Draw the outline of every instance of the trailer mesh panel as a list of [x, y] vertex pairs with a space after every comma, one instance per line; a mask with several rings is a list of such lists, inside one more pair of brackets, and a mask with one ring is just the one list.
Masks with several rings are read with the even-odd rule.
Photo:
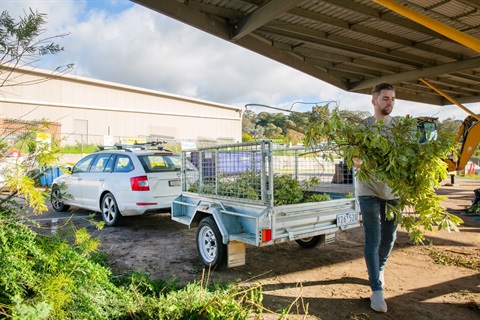
[[234, 199], [255, 203], [275, 205], [327, 200], [353, 196], [353, 173], [332, 150], [316, 150], [301, 148], [292, 148], [274, 149], [272, 141], [257, 142], [216, 146], [182, 151], [183, 168], [191, 168], [182, 171], [182, 191], [195, 193], [205, 196]]

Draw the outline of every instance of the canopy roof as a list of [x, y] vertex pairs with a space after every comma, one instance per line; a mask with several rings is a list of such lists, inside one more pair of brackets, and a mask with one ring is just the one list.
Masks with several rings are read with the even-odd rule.
[[408, 1], [376, 0], [172, 0], [131, 0], [139, 4], [296, 69], [349, 92], [369, 93], [374, 85], [381, 82], [389, 82], [397, 87], [397, 98], [412, 101], [437, 105], [452, 104], [452, 99], [459, 103], [480, 102], [480, 0], [412, 0]]

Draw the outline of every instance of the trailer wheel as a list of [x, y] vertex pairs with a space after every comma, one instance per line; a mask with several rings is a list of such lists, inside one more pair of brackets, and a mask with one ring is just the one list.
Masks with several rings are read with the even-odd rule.
[[304, 248], [309, 249], [317, 247], [317, 246], [325, 243], [325, 235], [319, 235], [317, 236], [316, 236], [305, 238], [295, 240], [300, 246]]
[[227, 251], [227, 246], [222, 241], [222, 237], [219, 229], [211, 215], [201, 220], [197, 229], [196, 237], [197, 239], [197, 246], [198, 252], [202, 261], [205, 266], [209, 266], [210, 268], [215, 269], [222, 267], [226, 263]]

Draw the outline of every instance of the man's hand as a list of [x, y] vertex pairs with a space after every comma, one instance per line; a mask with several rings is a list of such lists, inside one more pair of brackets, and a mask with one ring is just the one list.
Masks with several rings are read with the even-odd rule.
[[363, 162], [361, 159], [355, 157], [352, 159], [354, 164], [355, 168], [360, 169], [361, 166]]

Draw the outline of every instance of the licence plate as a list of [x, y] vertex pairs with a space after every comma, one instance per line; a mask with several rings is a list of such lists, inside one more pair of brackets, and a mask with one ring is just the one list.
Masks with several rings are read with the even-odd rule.
[[169, 180], [169, 186], [172, 187], [177, 187], [181, 185], [181, 180], [177, 179], [178, 180]]
[[348, 213], [344, 214], [341, 214], [337, 215], [337, 226], [340, 227], [358, 223], [359, 217], [358, 213]]

